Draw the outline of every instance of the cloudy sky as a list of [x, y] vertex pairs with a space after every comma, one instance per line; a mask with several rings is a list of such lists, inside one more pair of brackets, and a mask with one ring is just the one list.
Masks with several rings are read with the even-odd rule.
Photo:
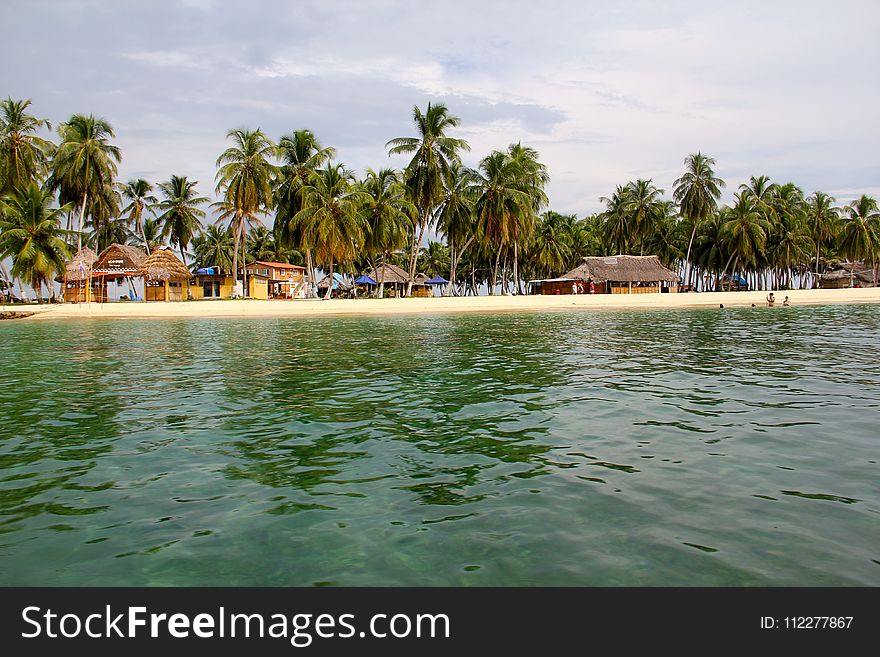
[[645, 176], [669, 192], [687, 154], [700, 150], [717, 159], [716, 171], [734, 188], [753, 174], [796, 183], [808, 193], [820, 188], [846, 203], [860, 193], [880, 194], [877, 117], [880, 105], [880, 40], [876, 35], [880, 4], [872, 2], [656, 2], [516, 1], [418, 2], [398, 0], [250, 2], [211, 0], [71, 1], [4, 0], [0, 95], [33, 99], [33, 113], [57, 123], [75, 113], [93, 113], [111, 121], [124, 156], [120, 178], [143, 177], [155, 182], [179, 173], [198, 180], [202, 192], [213, 196], [214, 164], [230, 127], [260, 128], [274, 139], [294, 129], [309, 128], [338, 151], [338, 159], [361, 173], [368, 167], [401, 166], [406, 160], [387, 157], [386, 140], [412, 134], [411, 107], [441, 101], [463, 120], [456, 134], [472, 144], [465, 163], [474, 165], [491, 150], [519, 140], [538, 149], [551, 174], [551, 208], [582, 215], [600, 209], [599, 198], [629, 180]]

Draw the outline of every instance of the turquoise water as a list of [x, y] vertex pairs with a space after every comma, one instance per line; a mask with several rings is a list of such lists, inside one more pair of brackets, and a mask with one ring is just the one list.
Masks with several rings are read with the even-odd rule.
[[0, 581], [1, 585], [880, 585], [880, 345], [880, 307], [827, 307], [312, 319], [5, 321], [0, 327]]

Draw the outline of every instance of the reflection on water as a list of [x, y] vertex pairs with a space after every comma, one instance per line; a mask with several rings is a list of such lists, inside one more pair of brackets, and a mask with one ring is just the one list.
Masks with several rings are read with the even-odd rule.
[[396, 317], [392, 318], [13, 322], [0, 323], [0, 427], [0, 584], [255, 585], [880, 585], [876, 429], [880, 397], [879, 308], [831, 306], [808, 308]]

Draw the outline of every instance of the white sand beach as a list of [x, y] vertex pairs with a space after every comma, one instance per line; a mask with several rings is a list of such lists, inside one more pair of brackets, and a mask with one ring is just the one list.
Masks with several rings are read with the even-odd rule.
[[[180, 302], [115, 302], [107, 303], [12, 306], [4, 306], [3, 311], [34, 312], [26, 321], [41, 321], [72, 318], [144, 318], [271, 317], [423, 314], [472, 312], [476, 313], [619, 309], [650, 309], [699, 307], [718, 308], [722, 303], [726, 308], [758, 306], [767, 307], [765, 291], [730, 292], [616, 295], [500, 296], [370, 299], [296, 300], [292, 301], [270, 300], [219, 300]], [[830, 290], [799, 290], [776, 292], [776, 307], [781, 307], [786, 294], [790, 297], [792, 306], [817, 304], [880, 303], [880, 287]]]

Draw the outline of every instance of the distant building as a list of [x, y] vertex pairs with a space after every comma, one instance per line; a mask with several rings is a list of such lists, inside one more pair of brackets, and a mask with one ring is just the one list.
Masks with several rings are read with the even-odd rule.
[[582, 293], [607, 294], [665, 293], [677, 291], [678, 276], [661, 264], [657, 256], [642, 256], [619, 255], [608, 257], [584, 257], [577, 267], [558, 278], [535, 280], [528, 282], [532, 293], [545, 295]]

